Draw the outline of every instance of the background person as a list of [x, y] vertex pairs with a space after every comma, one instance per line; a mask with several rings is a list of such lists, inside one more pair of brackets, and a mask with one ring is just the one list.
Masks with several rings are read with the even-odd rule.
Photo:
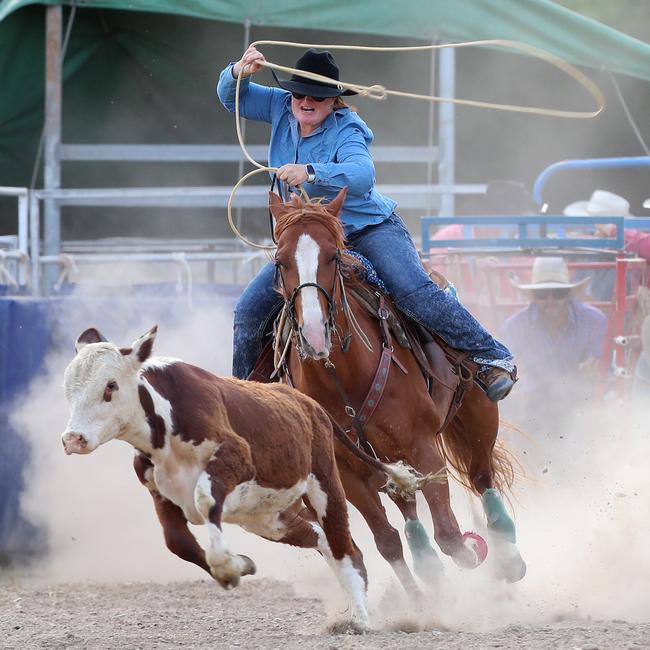
[[[630, 213], [630, 204], [625, 198], [612, 192], [597, 189], [593, 192], [589, 200], [575, 201], [564, 208], [563, 213], [568, 216], [603, 216], [631, 218], [635, 216]], [[586, 273], [591, 273], [592, 279], [590, 287], [590, 295], [597, 301], [612, 301], [616, 279], [615, 270], [606, 268], [577, 272], [576, 278]], [[624, 228], [624, 250], [638, 255], [650, 261], [650, 233], [630, 228]], [[612, 224], [597, 224], [595, 228], [595, 236], [600, 237], [615, 237], [617, 228]], [[612, 256], [594, 258], [593, 256], [584, 261], [612, 261]]]
[[[244, 117], [270, 123], [269, 166], [278, 168], [277, 177], [291, 187], [302, 185], [310, 196], [332, 199], [345, 187], [348, 191], [341, 215], [349, 247], [368, 258], [388, 288], [396, 304], [407, 316], [440, 335], [450, 346], [472, 352], [473, 359], [481, 366], [480, 378], [490, 399], [496, 401], [506, 396], [514, 384], [516, 373], [511, 352], [490, 335], [460, 303], [437, 286], [427, 275], [408, 231], [394, 211], [396, 204], [376, 191], [374, 165], [368, 148], [373, 138], [372, 132], [361, 118], [344, 104], [340, 96], [354, 94], [334, 85], [313, 81], [295, 74], [288, 80], [275, 79], [281, 88], [270, 88], [250, 82], [250, 75], [260, 69], [265, 57], [251, 45], [238, 62], [228, 65], [221, 73], [216, 91], [222, 103], [231, 112], [235, 110], [236, 79], [241, 70], [244, 78], [240, 86], [240, 112]], [[233, 374], [240, 378], [248, 377], [262, 351], [266, 336], [270, 333], [272, 320], [283, 301], [274, 286], [275, 267], [269, 262], [246, 288], [235, 309], [233, 351]], [[297, 61], [295, 68], [339, 80], [339, 70], [331, 54], [310, 49]]]
[[588, 278], [575, 282], [570, 281], [568, 268], [564, 260], [558, 257], [537, 257], [533, 263], [531, 284], [512, 283], [526, 294], [530, 301], [526, 307], [506, 320], [500, 330], [500, 335], [517, 355], [521, 367], [525, 369], [526, 381], [522, 383], [520, 394], [538, 399], [547, 405], [550, 398], [564, 403], [564, 397], [574, 398], [577, 386], [588, 387], [593, 385], [593, 374], [596, 364], [602, 354], [607, 319], [601, 311], [577, 299], [576, 291], [588, 283]]

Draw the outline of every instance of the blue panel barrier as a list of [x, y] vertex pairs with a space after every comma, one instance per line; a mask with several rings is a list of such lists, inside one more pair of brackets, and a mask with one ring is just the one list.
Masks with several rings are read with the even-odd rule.
[[[622, 249], [624, 245], [624, 217], [579, 217], [559, 215], [545, 216], [469, 216], [447, 217], [421, 217], [422, 235], [422, 251], [426, 253], [433, 248], [512, 248], [516, 249], [527, 248], [563, 248]], [[430, 234], [430, 226], [444, 226], [457, 224], [466, 226], [501, 226], [501, 237], [477, 237], [470, 239], [432, 240]], [[585, 229], [593, 233], [595, 224], [611, 224], [616, 226], [616, 237], [566, 237], [565, 230], [567, 226], [573, 226], [577, 229]], [[530, 233], [529, 228], [535, 228], [535, 234]], [[504, 225], [512, 227], [504, 229]]]
[[41, 301], [26, 298], [0, 299], [0, 566], [23, 559], [28, 555], [42, 550], [44, 545], [43, 535], [21, 515], [19, 505], [20, 494], [24, 486], [22, 471], [29, 459], [28, 443], [9, 426], [9, 406], [12, 400], [25, 391], [31, 380], [40, 370], [50, 344], [50, 338], [47, 320], [47, 306]]
[[625, 218], [624, 223], [626, 229], [632, 229], [637, 230], [650, 231], [650, 218], [644, 217], [632, 217], [630, 218]]
[[[47, 355], [56, 350], [69, 350], [72, 356], [74, 340], [82, 330], [90, 326], [96, 326], [120, 345], [131, 343], [122, 337], [133, 335], [131, 329], [146, 321], [146, 327], [158, 324], [164, 327], [178, 326], [205, 308], [219, 305], [231, 312], [242, 287], [231, 285], [194, 285], [192, 295], [195, 312], [190, 310], [186, 291], [177, 292], [171, 285], [148, 285], [139, 287], [117, 288], [86, 296], [67, 286], [59, 296], [46, 299], [11, 297], [0, 298], [0, 566], [24, 561], [47, 552], [45, 531], [36, 529], [20, 512], [20, 495], [24, 487], [23, 472], [31, 457], [28, 443], [11, 426], [9, 416], [12, 406], [28, 389], [31, 382], [43, 369]], [[208, 331], [206, 335], [206, 347], [213, 346], [216, 353], [225, 343], [230, 347], [230, 332]]]

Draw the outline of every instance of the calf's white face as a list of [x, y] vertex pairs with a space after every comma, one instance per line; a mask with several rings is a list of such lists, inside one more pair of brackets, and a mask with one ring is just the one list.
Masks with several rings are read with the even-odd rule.
[[62, 441], [66, 454], [88, 454], [102, 444], [126, 433], [136, 420], [142, 418], [142, 410], [139, 403], [138, 390], [139, 368], [150, 355], [156, 332], [155, 327], [135, 341], [131, 349], [120, 349], [108, 341], [94, 329], [90, 329], [81, 334], [75, 345], [77, 353], [66, 369], [64, 376], [64, 391], [71, 408], [71, 414]]

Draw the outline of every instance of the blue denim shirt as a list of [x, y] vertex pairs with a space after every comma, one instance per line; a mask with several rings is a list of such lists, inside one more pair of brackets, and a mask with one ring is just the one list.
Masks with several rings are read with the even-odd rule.
[[[359, 116], [347, 108], [340, 109], [330, 114], [319, 128], [307, 137], [300, 137], [298, 124], [291, 110], [291, 95], [288, 91], [264, 86], [250, 82], [250, 76], [242, 79], [240, 87], [240, 114], [245, 118], [271, 123], [271, 133], [268, 159], [271, 168], [293, 163], [312, 164], [317, 179], [313, 184], [305, 183], [304, 188], [311, 197], [324, 197], [331, 201], [343, 187], [348, 187], [348, 192], [341, 216], [347, 234], [381, 222], [392, 214], [396, 203], [380, 194], [375, 188], [375, 169], [368, 147], [373, 139], [373, 133]], [[217, 94], [222, 103], [230, 112], [234, 112], [236, 84], [231, 64], [221, 72], [217, 87]]]

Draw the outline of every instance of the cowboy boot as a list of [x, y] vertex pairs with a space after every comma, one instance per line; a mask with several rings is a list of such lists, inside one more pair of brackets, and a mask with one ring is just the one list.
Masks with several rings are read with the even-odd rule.
[[516, 368], [511, 372], [499, 367], [493, 366], [483, 366], [477, 374], [476, 380], [479, 385], [485, 392], [488, 398], [493, 402], [497, 402], [505, 398], [510, 392], [517, 380], [516, 372]]

